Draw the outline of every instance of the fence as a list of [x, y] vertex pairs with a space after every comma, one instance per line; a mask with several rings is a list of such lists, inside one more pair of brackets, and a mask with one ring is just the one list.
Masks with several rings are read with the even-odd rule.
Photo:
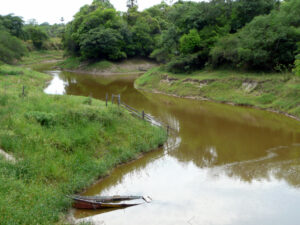
[[[172, 131], [173, 132], [177, 132], [177, 130], [169, 126], [168, 124], [161, 121], [153, 117], [146, 113], [145, 112], [144, 110], [142, 111], [141, 112], [134, 108], [121, 101], [121, 96], [112, 94], [112, 96], [111, 101], [113, 105], [115, 99], [117, 99], [117, 104], [122, 107], [128, 111], [133, 115], [152, 124], [153, 125], [165, 128], [166, 129], [168, 134]], [[108, 103], [108, 94], [106, 94], [106, 107]]]

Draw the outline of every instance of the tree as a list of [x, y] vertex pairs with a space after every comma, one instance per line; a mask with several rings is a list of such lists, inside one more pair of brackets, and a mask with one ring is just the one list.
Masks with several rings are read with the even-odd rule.
[[195, 29], [191, 29], [188, 34], [184, 34], [180, 39], [179, 41], [180, 43], [180, 51], [184, 54], [188, 54], [193, 53], [199, 50], [201, 46], [201, 39], [199, 35], [197, 30]]
[[127, 57], [123, 49], [123, 38], [121, 34], [121, 30], [125, 26], [120, 15], [108, 1], [95, 0], [91, 5], [87, 5], [81, 8], [79, 12], [75, 15], [75, 19], [67, 25], [63, 39], [64, 46], [71, 55], [81, 56], [86, 59], [92, 59], [108, 57], [110, 59], [118, 59]]
[[279, 0], [250, 0], [252, 1], [246, 0], [237, 0], [233, 5], [233, 11], [231, 15], [231, 32], [235, 32], [246, 24], [250, 22], [253, 18], [259, 15], [264, 15], [269, 14], [272, 9], [277, 8], [278, 8], [279, 4]]
[[137, 7], [137, 0], [127, 0], [127, 5], [128, 9], [130, 9], [134, 7]]
[[91, 30], [86, 34], [82, 35], [80, 45], [81, 52], [83, 57], [87, 59], [103, 59], [107, 58], [113, 60], [121, 59], [126, 58], [126, 53], [121, 50], [122, 42], [122, 36], [117, 31], [110, 28], [103, 29], [99, 28], [94, 28], [96, 29]]
[[26, 48], [21, 40], [14, 36], [13, 36], [7, 31], [0, 27], [0, 61], [7, 63], [12, 63], [19, 59], [27, 53]]
[[33, 26], [29, 25], [25, 27], [25, 31], [27, 39], [27, 40], [31, 40], [35, 48], [39, 50], [43, 48], [43, 45], [45, 41], [49, 38], [46, 33], [41, 30], [38, 26]]
[[0, 14], [0, 22], [5, 29], [7, 29], [7, 30], [10, 34], [19, 38], [23, 38], [23, 26], [24, 22], [21, 17], [15, 16], [12, 15], [14, 14], [8, 14], [10, 15], [2, 16]]
[[281, 5], [280, 10], [275, 10], [269, 15], [256, 17], [236, 34], [221, 39], [214, 49], [211, 52], [213, 63], [216, 66], [225, 62], [235, 66], [245, 67], [251, 69], [280, 70], [283, 68], [290, 68], [295, 60], [295, 53], [297, 49], [297, 42], [300, 37], [300, 13], [300, 0], [291, 0], [285, 2]]

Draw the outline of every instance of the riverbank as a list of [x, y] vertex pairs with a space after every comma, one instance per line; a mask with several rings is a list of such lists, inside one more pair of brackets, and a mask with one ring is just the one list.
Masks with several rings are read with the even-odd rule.
[[19, 65], [23, 66], [27, 66], [32, 65], [44, 63], [55, 63], [60, 61], [63, 60], [63, 51], [53, 50], [41, 50], [39, 51], [32, 51], [28, 53], [29, 54], [21, 59], [23, 60], [19, 62]]
[[160, 68], [153, 68], [136, 80], [135, 85], [136, 88], [147, 91], [166, 94], [179, 97], [213, 101], [238, 105], [256, 107], [262, 109], [266, 109], [282, 113], [288, 116], [294, 116], [300, 119], [300, 78], [289, 73], [282, 74], [246, 73], [225, 70], [213, 71], [198, 71], [191, 74], [174, 74], [164, 71]]
[[65, 195], [79, 192], [100, 178], [108, 174], [113, 168], [122, 163], [127, 162], [137, 157], [142, 153], [156, 148], [164, 143], [166, 139], [166, 132], [131, 116], [128, 112], [124, 111], [113, 105], [106, 106], [102, 101], [85, 97], [48, 95], [44, 94], [45, 83], [52, 78], [48, 75], [28, 69], [5, 65], [0, 65], [0, 148], [17, 160], [13, 163], [0, 155], [0, 224], [53, 224], [63, 219], [71, 205], [71, 201]]
[[57, 64], [62, 70], [72, 72], [80, 73], [84, 74], [103, 75], [109, 75], [132, 74], [142, 74], [154, 67], [159, 66], [155, 62], [150, 60], [139, 58], [128, 59], [118, 62], [113, 62], [105, 60], [94, 62], [81, 62], [78, 58], [74, 57], [70, 57]]

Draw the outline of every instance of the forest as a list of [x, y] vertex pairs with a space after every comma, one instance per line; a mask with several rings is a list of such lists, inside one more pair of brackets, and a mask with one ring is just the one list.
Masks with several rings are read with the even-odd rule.
[[127, 12], [122, 13], [115, 10], [109, 1], [95, 0], [92, 4], [83, 6], [78, 13], [74, 16], [74, 20], [67, 25], [63, 38], [63, 45], [68, 54], [78, 57], [82, 60], [97, 60], [102, 59], [119, 60], [137, 56], [148, 57], [165, 64], [167, 70], [173, 72], [187, 72], [209, 66], [214, 68], [225, 67], [259, 71], [289, 71], [293, 69], [299, 74], [300, 29], [300, 0], [294, 0], [279, 1], [275, 0], [255, 0], [251, 1], [243, 0], [213, 0], [206, 2], [179, 1], [171, 6], [163, 2], [150, 8], [140, 12], [137, 6], [129, 8]]
[[96, 61], [104, 59], [112, 61], [117, 61], [134, 57], [144, 57], [153, 59], [164, 64], [165, 69], [171, 72], [189, 72], [207, 67], [214, 68], [227, 68], [260, 71], [270, 71], [274, 72], [293, 71], [299, 75], [300, 31], [300, 0], [255, 0], [251, 1], [243, 0], [212, 0], [208, 2], [179, 1], [170, 6], [164, 2], [142, 11], [138, 11], [138, 5], [129, 8], [127, 12], [118, 12], [108, 0], [95, 0], [89, 5], [85, 5], [74, 15], [74, 19], [66, 25], [62, 24], [52, 25], [45, 23], [39, 25], [33, 20], [26, 24], [20, 17], [12, 15], [0, 16], [0, 60], [6, 63], [12, 63], [25, 55], [27, 51], [46, 49], [58, 49], [62, 48], [66, 51], [66, 55], [75, 57], [83, 61]]

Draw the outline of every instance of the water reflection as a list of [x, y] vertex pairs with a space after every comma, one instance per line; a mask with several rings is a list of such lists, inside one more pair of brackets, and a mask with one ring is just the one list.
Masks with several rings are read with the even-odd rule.
[[[66, 93], [66, 86], [68, 86], [69, 82], [67, 81], [65, 81], [59, 77], [60, 73], [60, 71], [48, 71], [47, 73], [53, 76], [53, 78], [48, 86], [44, 91], [45, 93], [49, 94], [62, 95]], [[72, 79], [71, 82], [76, 83], [76, 80], [74, 79]]]
[[78, 210], [74, 212], [74, 217], [81, 221], [90, 220], [98, 224], [173, 224], [190, 224], [194, 225], [211, 224], [297, 224], [300, 217], [297, 211], [300, 199], [300, 193], [298, 188], [300, 184], [300, 129], [299, 122], [273, 113], [252, 109], [171, 97], [137, 91], [133, 86], [133, 82], [136, 76], [117, 76], [103, 77], [88, 75], [53, 72], [54, 77], [51, 89], [53, 94], [91, 95], [96, 98], [104, 99], [106, 94], [121, 94], [122, 100], [128, 104], [140, 110], [144, 110], [159, 119], [168, 123], [179, 132], [179, 136], [171, 136], [163, 148], [148, 154], [139, 160], [116, 169], [111, 176], [93, 186], [83, 194], [90, 195], [105, 195], [118, 194], [149, 195], [154, 199], [153, 203], [116, 211], [88, 211]]

